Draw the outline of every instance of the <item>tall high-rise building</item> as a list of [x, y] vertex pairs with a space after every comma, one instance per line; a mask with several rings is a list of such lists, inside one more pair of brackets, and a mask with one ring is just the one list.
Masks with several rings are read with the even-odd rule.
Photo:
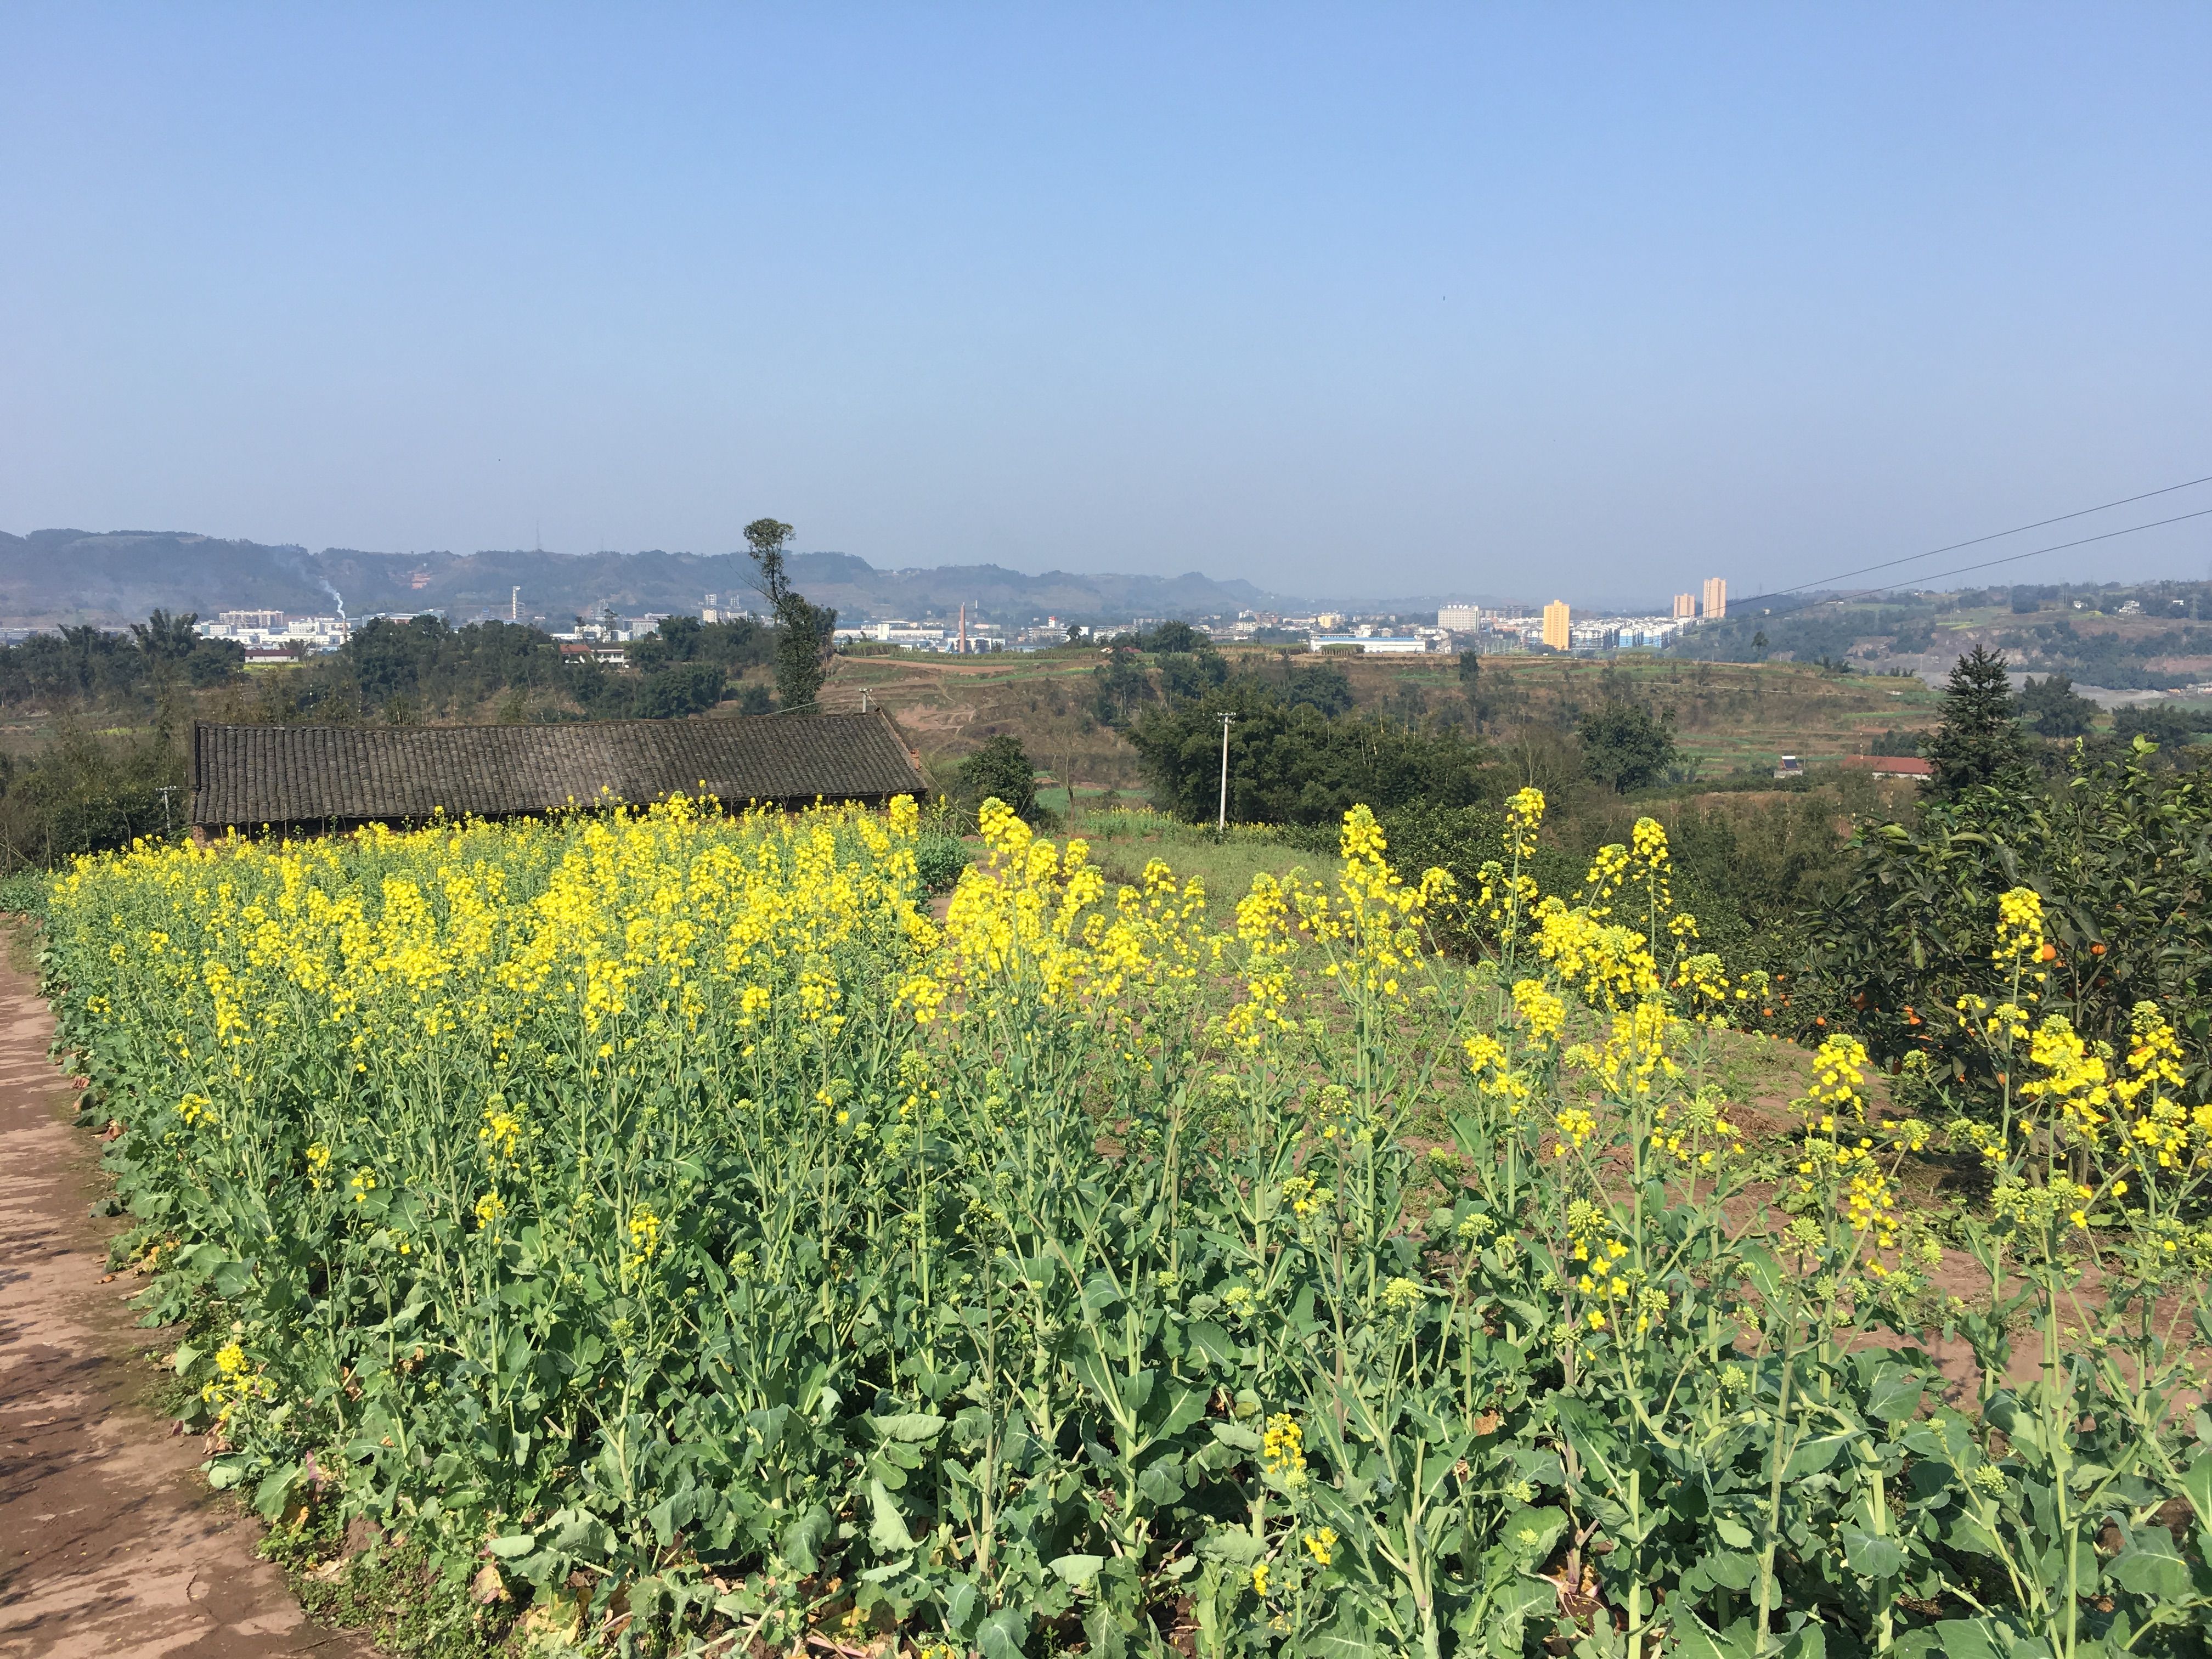
[[1727, 586], [1724, 577], [1711, 577], [1704, 582], [1703, 614], [1708, 620], [1725, 617], [1727, 605]]
[[1673, 617], [1677, 620], [1686, 620], [1694, 619], [1698, 613], [1698, 601], [1694, 593], [1682, 592], [1674, 596], [1673, 603]]
[[1545, 606], [1542, 614], [1541, 636], [1543, 643], [1549, 648], [1564, 651], [1570, 647], [1570, 606], [1563, 600], [1554, 600]]
[[1468, 632], [1478, 631], [1480, 626], [1481, 614], [1480, 607], [1470, 605], [1449, 605], [1439, 608], [1437, 627], [1450, 631]]

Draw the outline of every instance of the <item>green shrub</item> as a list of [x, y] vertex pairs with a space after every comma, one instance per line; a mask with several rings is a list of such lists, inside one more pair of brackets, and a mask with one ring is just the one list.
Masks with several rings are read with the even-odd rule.
[[0, 910], [44, 919], [52, 878], [48, 872], [25, 866], [0, 879]]
[[972, 856], [967, 844], [954, 836], [925, 833], [916, 842], [915, 853], [918, 873], [925, 890], [933, 893], [949, 890], [957, 881], [961, 872], [969, 866]]

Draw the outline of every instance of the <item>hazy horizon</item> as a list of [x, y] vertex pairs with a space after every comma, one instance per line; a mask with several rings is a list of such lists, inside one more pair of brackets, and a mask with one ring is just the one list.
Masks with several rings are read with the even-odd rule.
[[[1666, 614], [1677, 592], [1702, 592], [1700, 582], [1692, 581], [1686, 586], [1643, 592], [1549, 587], [1443, 588], [1426, 592], [1352, 593], [1328, 591], [1295, 592], [1251, 583], [1286, 613], [1334, 609], [1370, 614], [1415, 614], [1449, 603], [1516, 605], [1532, 612], [1551, 599], [1565, 599], [1578, 614]], [[141, 527], [90, 532], [81, 526], [50, 526], [21, 535], [0, 527], [0, 558], [15, 552], [9, 541], [58, 535], [123, 541], [184, 537], [290, 556], [389, 559], [479, 558], [499, 562], [544, 558], [588, 561], [628, 558], [744, 559], [745, 550], [641, 548], [569, 552], [554, 549], [486, 548], [469, 550], [431, 548], [416, 550], [313, 547], [295, 541], [209, 538], [197, 532]], [[2037, 574], [2009, 568], [2001, 552], [2025, 538], [1969, 550], [1956, 556], [1974, 559], [1997, 556], [1996, 568], [1947, 580], [1923, 591], [1951, 592], [2014, 586], [2128, 585], [2100, 571], [2085, 574], [2048, 559], [2033, 567]], [[1182, 572], [1139, 573], [1046, 568], [1031, 569], [988, 562], [949, 562], [940, 565], [892, 567], [862, 560], [883, 577], [942, 575], [951, 572], [1000, 570], [1031, 580], [1061, 575], [1075, 581], [1143, 580], [1235, 584], [1240, 578], [1200, 568]], [[1920, 584], [1903, 583], [1887, 590], [1845, 582], [1826, 588], [1783, 591], [1802, 599], [1848, 597], [1879, 604], [1886, 594]], [[803, 586], [823, 578], [806, 568], [809, 558], [842, 560], [860, 556], [841, 549], [793, 547], [794, 580]], [[258, 608], [267, 602], [246, 580], [219, 602], [216, 608]], [[1775, 595], [1769, 590], [1730, 588], [1730, 608], [1741, 610]], [[745, 567], [730, 573], [731, 592], [750, 592], [750, 570]], [[1170, 603], [1166, 614], [1208, 614], [1208, 607]], [[1119, 614], [1137, 615], [1158, 611], [1162, 602], [1143, 601]], [[720, 574], [702, 572], [701, 584], [721, 582]], [[2080, 532], [2056, 526], [2048, 533], [2063, 536]], [[991, 613], [1023, 610], [1000, 603]], [[309, 579], [329, 586], [329, 578], [318, 574]], [[2172, 580], [2209, 580], [2185, 574]], [[1224, 599], [1223, 614], [1237, 607]], [[274, 570], [294, 569], [281, 563]]]
[[[1612, 11], [1408, 7], [695, 13], [191, 10], [126, 5], [11, 10], [0, 132], [14, 258], [0, 273], [0, 524], [104, 530], [133, 523], [321, 549], [730, 549], [763, 513], [882, 569], [991, 562], [1015, 570], [1205, 574], [1322, 600], [1466, 592], [1660, 595], [1721, 574], [1743, 598], [2211, 473], [2212, 13], [2190, 7]], [[1940, 583], [2205, 578], [2212, 518]], [[2212, 504], [2209, 486], [2054, 530], [2054, 541]]]

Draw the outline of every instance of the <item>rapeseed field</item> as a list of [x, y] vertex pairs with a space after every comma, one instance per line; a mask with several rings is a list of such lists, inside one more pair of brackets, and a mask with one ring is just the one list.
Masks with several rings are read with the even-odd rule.
[[[374, 1569], [359, 1521], [428, 1561], [441, 1641], [540, 1650], [1285, 1655], [2103, 1656], [2200, 1654], [2212, 1595], [2212, 1419], [2201, 1407], [2212, 1109], [2186, 1102], [2166, 1012], [2144, 1004], [2126, 1052], [2100, 1052], [2037, 1006], [2047, 945], [2034, 893], [2016, 889], [1992, 920], [1987, 991], [1939, 1012], [2002, 1058], [2000, 1096], [1967, 1098], [1947, 1078], [1902, 1073], [1879, 1098], [1853, 1038], [1824, 1044], [1794, 1133], [1748, 1146], [1714, 1058], [1723, 1027], [1765, 989], [1708, 952], [1671, 897], [1662, 827], [1600, 852], [1573, 902], [1534, 896], [1543, 798], [1523, 790], [1476, 889], [1394, 867], [1374, 817], [1352, 811], [1328, 878], [1259, 876], [1231, 908], [1157, 860], [1127, 884], [987, 801], [981, 856], [936, 916], [915, 871], [915, 806], [730, 817], [694, 800], [532, 822], [137, 850], [82, 860], [55, 884], [46, 970], [64, 1038], [92, 1079], [154, 1319], [187, 1331], [172, 1356], [216, 1486], [237, 1489], [326, 1583]], [[1936, 1152], [1978, 1173], [1987, 1201], [1945, 1236], [1899, 1194], [1904, 1162]], [[1474, 912], [1494, 950], [1454, 960], [1431, 931], [1451, 910]], [[1948, 1334], [1976, 1363], [1946, 1376], [1933, 1342]]]

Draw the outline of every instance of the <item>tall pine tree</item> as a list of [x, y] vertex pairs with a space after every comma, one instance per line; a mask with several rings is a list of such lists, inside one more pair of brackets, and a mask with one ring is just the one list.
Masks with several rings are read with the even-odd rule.
[[2017, 703], [2008, 683], [2006, 658], [1978, 646], [1959, 659], [1949, 678], [1938, 730], [1923, 742], [1923, 754], [1933, 763], [1933, 774], [1924, 793], [1937, 802], [1955, 802], [1969, 792], [1986, 786], [2022, 792], [2033, 787], [2033, 771], [2028, 762], [2027, 744], [2017, 717]]

